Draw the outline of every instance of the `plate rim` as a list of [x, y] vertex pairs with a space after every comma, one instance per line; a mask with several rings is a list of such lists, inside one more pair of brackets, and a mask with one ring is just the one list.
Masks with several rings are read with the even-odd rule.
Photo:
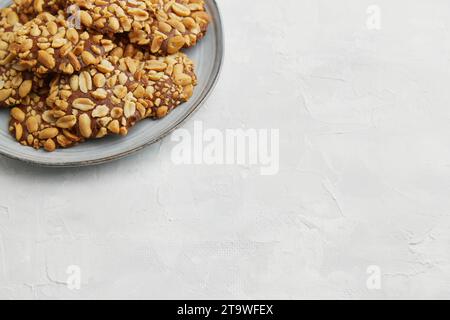
[[215, 44], [218, 53], [215, 58], [214, 66], [211, 80], [207, 86], [204, 89], [197, 102], [188, 113], [162, 131], [159, 136], [148, 141], [139, 146], [133, 148], [110, 156], [95, 158], [97, 159], [88, 160], [53, 162], [48, 162], [40, 160], [27, 159], [11, 154], [4, 150], [0, 150], [0, 155], [10, 159], [17, 160], [23, 163], [44, 167], [58, 167], [63, 168], [92, 166], [106, 163], [121, 159], [136, 153], [149, 146], [154, 144], [163, 139], [187, 121], [204, 104], [211, 94], [217, 83], [221, 73], [224, 59], [224, 47], [225, 43], [221, 12], [216, 0], [210, 0], [212, 6], [217, 13], [217, 17], [215, 19], [215, 27], [218, 35], [216, 38]]

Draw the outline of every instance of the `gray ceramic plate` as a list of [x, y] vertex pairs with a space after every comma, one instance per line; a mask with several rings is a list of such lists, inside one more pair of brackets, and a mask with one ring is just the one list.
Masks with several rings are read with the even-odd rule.
[[[159, 140], [181, 125], [190, 115], [199, 108], [206, 99], [213, 88], [218, 78], [223, 58], [223, 34], [220, 14], [215, 0], [206, 0], [207, 8], [213, 19], [206, 36], [197, 46], [186, 51], [196, 64], [196, 72], [199, 80], [193, 96], [189, 102], [181, 105], [165, 118], [157, 121], [149, 120], [142, 121], [133, 128], [126, 137], [108, 137], [100, 140], [90, 141], [68, 149], [61, 149], [51, 153], [22, 146], [15, 141], [8, 133], [8, 124], [9, 114], [8, 110], [0, 110], [0, 155], [38, 165], [49, 166], [70, 167], [92, 165], [107, 162], [127, 156]], [[6, 0], [0, 0], [1, 8], [7, 5], [12, 1]]]

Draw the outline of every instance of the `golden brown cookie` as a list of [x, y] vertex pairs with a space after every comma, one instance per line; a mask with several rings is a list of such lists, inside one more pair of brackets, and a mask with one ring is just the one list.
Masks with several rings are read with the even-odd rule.
[[99, 32], [113, 34], [127, 32], [131, 42], [148, 48], [152, 54], [163, 55], [177, 53], [180, 49], [194, 46], [205, 35], [210, 18], [205, 9], [204, 0], [145, 0], [141, 1], [133, 0], [68, 0], [82, 9], [78, 16], [82, 24]]
[[61, 10], [66, 10], [67, 0], [14, 0], [14, 2], [17, 7], [19, 12], [24, 15], [28, 16], [29, 18], [33, 18], [41, 13], [46, 12], [53, 14], [57, 14]]
[[14, 38], [9, 48], [12, 54], [16, 55], [19, 63], [24, 69], [43, 74], [52, 72], [70, 74], [79, 71], [86, 66], [95, 65], [100, 62], [102, 57], [106, 56], [115, 46], [112, 40], [106, 38], [101, 34], [78, 30], [70, 26], [67, 19], [62, 15], [55, 16], [45, 12], [39, 15], [14, 33]]
[[22, 22], [26, 20], [19, 11], [17, 6], [14, 4], [9, 7], [0, 9], [0, 107], [5, 107], [14, 105], [22, 102], [27, 103], [26, 99], [31, 90], [36, 91], [45, 86], [44, 81], [41, 77], [30, 72], [24, 71], [24, 68], [19, 65], [15, 55], [10, 52], [9, 47], [14, 37], [14, 33], [18, 30], [23, 27]]
[[97, 66], [90, 66], [80, 73], [71, 76], [59, 75], [52, 82], [47, 100], [33, 94], [29, 104], [16, 107], [11, 110], [10, 133], [22, 144], [37, 148], [44, 147], [48, 152], [60, 147], [69, 147], [86, 139], [101, 138], [110, 134], [126, 135], [131, 127], [138, 121], [145, 118], [162, 118], [179, 105], [190, 98], [196, 81], [192, 61], [185, 55], [180, 53], [165, 57], [154, 57], [143, 61], [127, 57], [117, 50], [118, 55], [103, 59]]
[[37, 74], [33, 74], [32, 72], [23, 71], [19, 65], [11, 63], [6, 66], [0, 66], [0, 107], [7, 107], [16, 105], [22, 103], [28, 103], [29, 95], [32, 92], [41, 94], [45, 94], [45, 90], [44, 92], [40, 90], [46, 87], [48, 83], [45, 78]]
[[18, 24], [22, 25], [29, 21], [30, 17], [20, 10], [19, 6], [14, 3], [9, 6], [0, 9], [0, 29], [2, 32], [7, 31], [12, 31], [14, 27], [18, 25]]

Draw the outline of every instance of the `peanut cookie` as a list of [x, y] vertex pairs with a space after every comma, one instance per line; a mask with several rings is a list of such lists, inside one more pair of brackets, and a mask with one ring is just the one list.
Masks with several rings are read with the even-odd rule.
[[139, 45], [148, 47], [151, 53], [159, 55], [172, 54], [177, 52], [181, 49], [193, 46], [205, 35], [210, 19], [209, 15], [205, 12], [204, 0], [146, 0], [142, 1], [132, 0], [68, 0], [82, 9], [79, 13], [80, 22], [85, 26], [94, 29], [99, 32], [112, 34], [128, 32], [130, 41]]
[[5, 66], [0, 66], [0, 107], [7, 107], [23, 103], [27, 104], [29, 100], [29, 94], [33, 92], [41, 94], [45, 94], [45, 91], [40, 91], [47, 86], [46, 79], [36, 74], [22, 70], [19, 65], [12, 63]]
[[110, 134], [126, 135], [131, 127], [138, 121], [145, 118], [162, 118], [179, 105], [190, 98], [196, 81], [192, 62], [182, 53], [161, 58], [154, 57], [142, 61], [124, 56], [125, 50], [116, 50], [115, 54], [95, 65], [91, 65], [78, 74], [57, 76], [52, 82], [49, 95], [45, 101], [37, 95], [32, 95], [29, 105], [22, 105], [11, 109], [10, 132], [21, 144], [52, 151], [60, 147], [68, 147], [92, 138], [101, 138]]
[[14, 1], [18, 8], [19, 12], [32, 18], [43, 12], [48, 12], [53, 14], [57, 14], [61, 10], [65, 10], [67, 2], [66, 0], [14, 0]]
[[18, 25], [22, 25], [29, 21], [30, 17], [23, 13], [16, 4], [13, 4], [8, 7], [2, 8], [0, 10], [0, 31], [3, 32], [8, 31], [6, 32], [12, 31], [14, 27]]
[[13, 39], [15, 31], [22, 27], [20, 15], [17, 6], [13, 4], [9, 7], [0, 10], [0, 107], [5, 107], [17, 104], [23, 102], [27, 102], [26, 98], [33, 88], [38, 89], [44, 87], [44, 80], [30, 72], [26, 72], [18, 63], [14, 54], [9, 53], [9, 46]]
[[70, 27], [66, 18], [62, 15], [55, 16], [48, 13], [42, 13], [15, 32], [14, 40], [10, 46], [11, 52], [17, 56], [20, 65], [25, 69], [42, 74], [53, 72], [69, 74], [79, 71], [86, 66], [98, 64], [105, 55], [116, 47], [112, 40], [105, 38], [102, 34], [94, 33], [90, 33]]
[[[0, 9], [0, 61], [5, 60], [10, 53], [9, 51], [9, 47], [14, 38], [14, 32], [18, 30], [23, 26], [21, 22], [20, 16], [17, 6], [13, 4], [9, 7], [4, 8]], [[11, 56], [9, 61], [3, 63], [3, 65], [12, 61]]]

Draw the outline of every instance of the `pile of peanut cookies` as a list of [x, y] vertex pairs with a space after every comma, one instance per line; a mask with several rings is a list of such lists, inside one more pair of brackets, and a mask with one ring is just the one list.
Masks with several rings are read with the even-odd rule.
[[0, 108], [11, 108], [10, 113], [9, 131], [18, 142], [25, 146], [52, 151], [58, 148], [67, 148], [91, 139], [101, 138], [112, 134], [126, 135], [129, 129], [144, 118], [159, 119], [190, 98], [197, 81], [192, 60], [179, 50], [195, 45], [206, 33], [210, 18], [205, 9], [204, 0], [15, 0], [14, 4], [0, 10]]

